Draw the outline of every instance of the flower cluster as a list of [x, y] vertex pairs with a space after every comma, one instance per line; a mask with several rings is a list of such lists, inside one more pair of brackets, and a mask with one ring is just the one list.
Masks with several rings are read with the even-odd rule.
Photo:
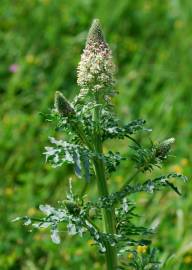
[[81, 92], [86, 93], [92, 91], [94, 92], [102, 90], [103, 91], [107, 88], [111, 88], [114, 84], [114, 65], [112, 61], [112, 54], [110, 49], [105, 41], [99, 21], [96, 18], [93, 22], [89, 32], [85, 48], [81, 56], [81, 60], [78, 66], [77, 71], [77, 83], [81, 88]]

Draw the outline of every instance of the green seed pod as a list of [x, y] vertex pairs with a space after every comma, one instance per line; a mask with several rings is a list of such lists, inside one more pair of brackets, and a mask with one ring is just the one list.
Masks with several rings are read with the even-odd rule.
[[74, 110], [68, 101], [61, 92], [57, 91], [56, 90], [55, 97], [55, 107], [57, 111], [61, 116], [66, 117], [70, 116], [71, 115], [75, 114], [75, 111]]

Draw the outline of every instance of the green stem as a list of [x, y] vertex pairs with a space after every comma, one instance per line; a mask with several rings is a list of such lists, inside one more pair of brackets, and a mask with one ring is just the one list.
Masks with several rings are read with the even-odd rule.
[[88, 140], [80, 124], [76, 123], [75, 124], [71, 122], [71, 124], [74, 130], [75, 130], [79, 137], [86, 146], [91, 150], [93, 150], [93, 148], [89, 141]]
[[[105, 167], [103, 161], [97, 157], [94, 159], [95, 175], [96, 173], [97, 184], [99, 196], [107, 196], [109, 195], [107, 183], [105, 175]], [[102, 213], [103, 229], [105, 233], [114, 234], [115, 234], [115, 217], [114, 208], [110, 209], [108, 209], [102, 208]], [[94, 114], [95, 125], [94, 138], [94, 142], [95, 152], [99, 154], [103, 154], [102, 144], [100, 130], [100, 108], [96, 106]], [[107, 242], [105, 243], [106, 251], [105, 255], [106, 257], [106, 262], [107, 270], [116, 270], [117, 268], [117, 256], [116, 247], [112, 246]]]
[[[95, 160], [94, 165], [95, 163], [95, 171], [97, 180], [97, 184], [99, 195], [100, 196], [107, 196], [109, 195], [106, 181], [104, 172], [104, 168], [101, 160]], [[114, 213], [114, 209], [102, 209], [102, 213], [103, 227], [105, 233], [115, 234], [115, 224]], [[117, 259], [116, 248], [111, 246], [109, 243], [106, 243], [106, 256], [107, 270], [116, 270], [117, 268]]]
[[89, 184], [87, 181], [86, 181], [81, 192], [79, 196], [80, 196], [81, 199], [83, 196], [84, 196]]

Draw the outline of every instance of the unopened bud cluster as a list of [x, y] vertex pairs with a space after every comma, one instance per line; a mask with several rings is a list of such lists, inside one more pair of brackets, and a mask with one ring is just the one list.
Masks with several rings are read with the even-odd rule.
[[89, 32], [85, 49], [84, 49], [77, 71], [77, 82], [80, 87], [82, 92], [97, 91], [113, 86], [114, 82], [114, 66], [112, 60], [112, 53], [110, 49], [105, 41], [102, 30], [98, 19], [94, 20]]
[[74, 109], [72, 107], [68, 101], [61, 92], [57, 91], [55, 94], [55, 107], [57, 111], [61, 116], [66, 117], [67, 117], [75, 113]]
[[164, 159], [168, 156], [167, 155], [170, 150], [172, 145], [175, 141], [175, 139], [174, 138], [170, 138], [160, 143], [156, 146], [155, 153], [156, 157], [158, 157], [158, 158], [163, 160]]

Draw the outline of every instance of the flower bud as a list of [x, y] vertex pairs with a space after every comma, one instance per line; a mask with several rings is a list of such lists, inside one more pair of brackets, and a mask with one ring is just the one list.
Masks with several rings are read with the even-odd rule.
[[105, 41], [104, 37], [99, 20], [95, 19], [93, 22], [88, 34], [86, 46], [81, 57], [80, 63], [79, 63], [77, 71], [77, 82], [83, 92], [95, 91], [99, 91], [107, 88], [111, 88], [114, 83], [114, 66], [112, 60], [112, 54], [110, 49]]
[[56, 90], [55, 97], [55, 107], [57, 111], [61, 116], [66, 117], [71, 115], [75, 113], [74, 109], [72, 107], [68, 101], [61, 92], [57, 91]]
[[164, 160], [167, 156], [167, 155], [171, 148], [171, 146], [175, 141], [175, 139], [174, 138], [170, 138], [160, 143], [156, 146], [155, 153], [156, 157], [157, 157], [162, 160]]
[[64, 200], [65, 205], [67, 209], [69, 212], [70, 213], [74, 215], [78, 215], [80, 213], [80, 209], [78, 205], [73, 202], [66, 200]]
[[89, 31], [87, 38], [86, 45], [87, 47], [90, 43], [90, 45], [94, 43], [97, 43], [105, 45], [107, 48], [107, 45], [105, 41], [103, 32], [101, 26], [99, 19], [94, 19], [90, 28]]

